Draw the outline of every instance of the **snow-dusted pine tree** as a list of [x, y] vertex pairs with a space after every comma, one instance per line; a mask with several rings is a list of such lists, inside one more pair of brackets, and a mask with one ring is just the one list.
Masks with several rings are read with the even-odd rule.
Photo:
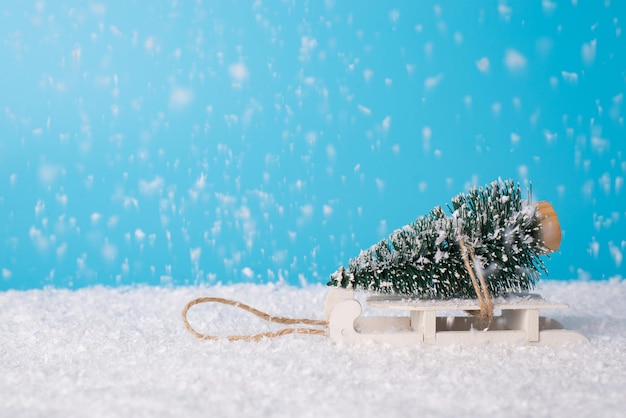
[[523, 200], [520, 185], [511, 180], [499, 180], [486, 186], [472, 189], [453, 198], [447, 214], [442, 207], [436, 207], [426, 215], [403, 227], [351, 260], [347, 268], [342, 267], [332, 274], [328, 285], [352, 289], [430, 299], [475, 298], [477, 290], [475, 276], [482, 278], [491, 297], [510, 292], [526, 291], [533, 288], [539, 278], [541, 270], [548, 273], [540, 256], [559, 249], [561, 234], [557, 217], [551, 205], [546, 202], [532, 203], [530, 190], [527, 198]]

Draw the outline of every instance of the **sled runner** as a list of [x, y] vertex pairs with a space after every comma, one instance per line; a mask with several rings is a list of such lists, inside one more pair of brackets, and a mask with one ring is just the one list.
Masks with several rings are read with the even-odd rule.
[[[396, 346], [404, 346], [421, 344], [435, 345], [486, 343], [529, 344], [547, 345], [588, 341], [586, 337], [573, 331], [567, 330], [556, 320], [540, 316], [538, 312], [542, 309], [566, 309], [569, 305], [562, 303], [553, 303], [533, 294], [514, 294], [493, 299], [493, 307], [496, 314], [487, 328], [482, 324], [483, 319], [466, 312], [480, 310], [477, 300], [458, 299], [450, 300], [430, 300], [406, 299], [396, 296], [370, 296], [366, 302], [370, 307], [398, 311], [409, 311], [409, 316], [361, 316], [362, 310], [361, 303], [355, 299], [353, 291], [340, 288], [330, 290], [326, 304], [326, 317], [328, 321], [329, 335], [334, 342], [349, 344], [361, 344], [369, 341], [386, 343]], [[445, 312], [450, 315], [444, 316], [437, 315]]]

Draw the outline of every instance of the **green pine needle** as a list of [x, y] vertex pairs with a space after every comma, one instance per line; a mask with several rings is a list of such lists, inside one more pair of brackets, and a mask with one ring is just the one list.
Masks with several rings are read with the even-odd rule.
[[523, 200], [520, 186], [512, 180], [500, 180], [483, 187], [473, 188], [468, 193], [456, 195], [447, 207], [448, 215], [440, 205], [431, 210], [428, 214], [401, 228], [349, 261], [348, 268], [341, 267], [332, 275], [328, 285], [380, 293], [389, 293], [427, 299], [475, 298], [476, 294], [463, 260], [461, 242], [472, 246], [475, 253], [474, 268], [481, 272], [486, 281], [491, 295], [495, 296], [510, 292], [526, 291], [533, 288], [540, 276], [540, 270], [548, 273], [540, 256], [546, 252], [541, 235], [541, 224], [536, 215], [536, 207], [529, 200]]

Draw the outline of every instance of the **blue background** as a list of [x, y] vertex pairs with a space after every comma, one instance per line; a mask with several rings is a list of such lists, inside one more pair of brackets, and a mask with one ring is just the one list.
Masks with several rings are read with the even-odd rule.
[[331, 272], [391, 232], [470, 187], [509, 177], [533, 188], [533, 199], [553, 202], [564, 230], [563, 247], [546, 262], [553, 279], [605, 279], [624, 276], [623, 253], [626, 247], [624, 90], [626, 82], [625, 10], [620, 1], [260, 1], [41, 1], [4, 2], [0, 13], [0, 289], [103, 285], [216, 283], [285, 281], [294, 284], [326, 281]]

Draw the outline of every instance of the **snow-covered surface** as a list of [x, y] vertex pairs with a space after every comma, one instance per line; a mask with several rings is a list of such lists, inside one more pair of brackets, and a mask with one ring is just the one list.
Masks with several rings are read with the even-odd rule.
[[[327, 287], [312, 284], [301, 288], [279, 285], [239, 285], [207, 287], [182, 287], [86, 288], [75, 291], [54, 289], [1, 292], [0, 302], [0, 417], [36, 416], [57, 417], [86, 416], [314, 416], [318, 417], [385, 416], [499, 416], [602, 417], [623, 416], [626, 390], [626, 280], [602, 282], [543, 282], [537, 290], [546, 299], [570, 303], [571, 309], [544, 312], [568, 328], [589, 336], [590, 343], [551, 347], [497, 345], [394, 348], [380, 344], [352, 347], [333, 344], [327, 336], [293, 335], [256, 342], [200, 341], [187, 333], [181, 320], [181, 308], [192, 298], [209, 295], [236, 299], [276, 315], [322, 319]], [[255, 333], [272, 326], [242, 311], [228, 307], [200, 305], [189, 311], [190, 322], [199, 330], [222, 334]]]

